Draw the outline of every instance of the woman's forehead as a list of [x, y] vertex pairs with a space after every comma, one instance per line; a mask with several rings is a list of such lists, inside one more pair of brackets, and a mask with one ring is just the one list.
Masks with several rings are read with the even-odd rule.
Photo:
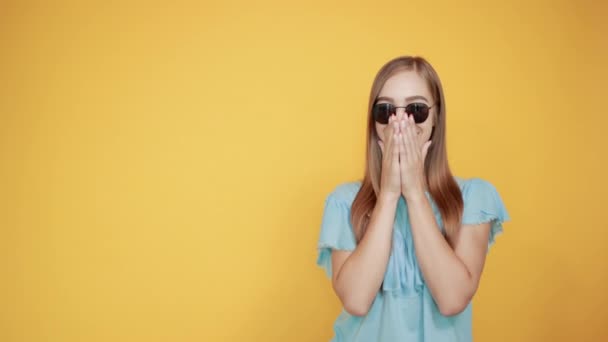
[[422, 100], [431, 101], [430, 90], [429, 92], [427, 81], [417, 73], [413, 71], [403, 71], [391, 76], [384, 84], [378, 96], [378, 100], [382, 100], [390, 102], [410, 102], [414, 100]]

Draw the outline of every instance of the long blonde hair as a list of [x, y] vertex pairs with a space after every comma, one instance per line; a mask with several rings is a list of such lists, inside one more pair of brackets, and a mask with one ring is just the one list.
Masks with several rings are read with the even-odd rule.
[[447, 236], [452, 237], [456, 234], [460, 226], [462, 212], [464, 206], [461, 191], [449, 168], [447, 157], [446, 142], [446, 109], [443, 89], [438, 75], [432, 66], [424, 58], [416, 56], [402, 56], [389, 61], [378, 71], [371, 89], [368, 107], [368, 117], [366, 159], [365, 173], [361, 187], [355, 198], [351, 208], [351, 220], [357, 242], [363, 239], [372, 210], [375, 206], [380, 189], [382, 158], [382, 152], [378, 144], [378, 137], [372, 112], [372, 108], [385, 82], [396, 73], [405, 70], [414, 71], [427, 81], [430, 91], [436, 102], [435, 119], [431, 145], [426, 156], [424, 169], [428, 190], [440, 213]]

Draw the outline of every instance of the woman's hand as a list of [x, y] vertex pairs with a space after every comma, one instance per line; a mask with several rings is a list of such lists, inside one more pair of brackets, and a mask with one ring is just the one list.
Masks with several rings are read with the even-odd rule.
[[427, 187], [424, 169], [424, 163], [431, 141], [428, 141], [423, 144], [420, 143], [415, 130], [415, 123], [411, 115], [407, 116], [405, 114], [403, 120], [400, 121], [401, 137], [399, 144], [401, 145], [399, 157], [400, 157], [401, 183], [401, 193], [406, 199], [423, 194]]
[[390, 200], [398, 200], [401, 195], [401, 174], [399, 160], [399, 156], [403, 147], [400, 131], [397, 118], [394, 115], [389, 118], [389, 122], [384, 129], [384, 135], [386, 143], [380, 140], [378, 142], [382, 152], [382, 166], [381, 175], [380, 196]]

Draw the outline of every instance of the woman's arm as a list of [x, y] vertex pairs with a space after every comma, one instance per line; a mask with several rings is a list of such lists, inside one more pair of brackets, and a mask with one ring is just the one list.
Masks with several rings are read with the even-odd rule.
[[455, 237], [450, 237], [449, 244], [443, 236], [438, 226], [430, 203], [423, 190], [427, 188], [425, 172], [425, 162], [432, 140], [422, 141], [417, 133], [416, 124], [412, 115], [400, 121], [401, 133], [399, 159], [401, 174], [401, 192], [406, 200], [414, 243], [416, 256], [426, 283], [442, 315], [454, 315], [464, 310], [476, 292], [483, 268], [487, 252], [491, 223], [485, 223], [472, 227], [468, 225], [462, 226]]
[[362, 316], [367, 313], [382, 283], [389, 258], [392, 245], [392, 234], [398, 200], [379, 197], [370, 218], [366, 232], [354, 251], [333, 250], [332, 255], [332, 267], [333, 271], [332, 284], [334, 290], [341, 301], [346, 311], [353, 315]]
[[419, 191], [406, 198], [417, 259], [428, 287], [441, 313], [447, 316], [457, 314], [464, 310], [476, 292], [483, 269], [486, 257], [490, 227], [490, 223], [483, 223], [474, 227], [464, 224], [456, 236], [448, 243], [440, 231], [434, 216], [431, 205], [423, 192]]

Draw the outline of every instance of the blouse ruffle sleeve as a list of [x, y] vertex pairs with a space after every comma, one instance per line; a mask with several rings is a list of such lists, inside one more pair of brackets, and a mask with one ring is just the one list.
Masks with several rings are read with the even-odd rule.
[[487, 222], [491, 222], [491, 227], [488, 244], [488, 249], [493, 245], [497, 236], [503, 232], [503, 222], [511, 220], [509, 215], [501, 198], [495, 187], [488, 181], [478, 178], [472, 178], [466, 182], [462, 190], [464, 203], [463, 219], [462, 224], [474, 225]]
[[319, 238], [317, 246], [318, 256], [317, 261], [317, 265], [323, 268], [330, 279], [332, 276], [331, 253], [333, 249], [351, 251], [355, 249], [356, 245], [356, 241], [350, 220], [350, 205], [342, 198], [333, 192], [326, 197]]

